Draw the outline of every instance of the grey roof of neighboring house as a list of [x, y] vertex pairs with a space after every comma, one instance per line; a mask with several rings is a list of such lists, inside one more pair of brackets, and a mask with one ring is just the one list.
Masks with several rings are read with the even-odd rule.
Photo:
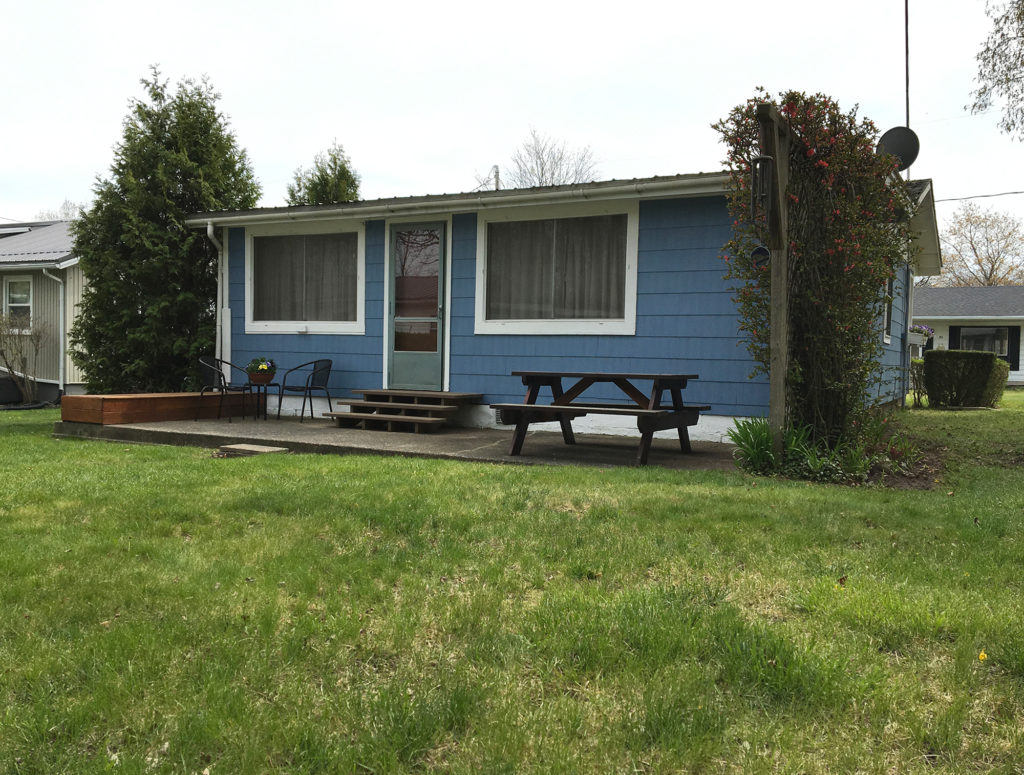
[[[48, 223], [24, 224], [30, 230], [0, 238], [0, 268], [47, 268], [61, 265], [65, 266], [78, 262], [73, 255], [73, 238], [70, 232], [70, 221], [59, 221]], [[11, 223], [8, 227], [19, 226]]]
[[914, 318], [967, 318], [1024, 317], [1024, 286], [995, 286], [991, 287], [917, 287], [914, 292], [913, 313]]

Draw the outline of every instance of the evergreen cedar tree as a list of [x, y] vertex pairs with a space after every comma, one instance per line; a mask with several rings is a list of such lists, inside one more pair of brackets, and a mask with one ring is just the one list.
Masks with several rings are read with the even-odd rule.
[[855, 440], [862, 416], [879, 394], [883, 342], [881, 330], [888, 283], [908, 260], [910, 203], [905, 182], [896, 175], [896, 159], [874, 153], [878, 132], [870, 120], [858, 120], [855, 109], [845, 114], [830, 97], [790, 91], [773, 98], [761, 89], [758, 96], [733, 109], [727, 117], [714, 125], [728, 146], [726, 166], [731, 176], [729, 205], [734, 234], [724, 248], [727, 277], [734, 280], [742, 334], [760, 370], [767, 371], [769, 363], [770, 268], [751, 259], [752, 249], [768, 241], [763, 213], [752, 214], [750, 198], [751, 159], [760, 154], [756, 110], [757, 103], [774, 103], [790, 131], [789, 183], [785, 198], [788, 218], [789, 306], [790, 353], [787, 387], [788, 422], [795, 427], [810, 427], [814, 440], [830, 447]]
[[328, 204], [358, 200], [360, 180], [358, 175], [351, 167], [351, 162], [339, 144], [335, 141], [327, 151], [316, 155], [313, 166], [310, 170], [297, 169], [294, 174], [294, 182], [287, 186], [286, 202], [290, 206]]
[[239, 147], [225, 117], [216, 110], [219, 97], [207, 81], [181, 80], [172, 94], [154, 66], [149, 79], [141, 79], [146, 98], [132, 100], [108, 179], [96, 179], [94, 204], [73, 223], [74, 248], [87, 281], [78, 317], [72, 331], [72, 357], [84, 372], [87, 390], [100, 393], [178, 391], [197, 376], [199, 356], [214, 353], [217, 253], [203, 231], [187, 228], [183, 222], [190, 213], [254, 207], [261, 193], [245, 151]]

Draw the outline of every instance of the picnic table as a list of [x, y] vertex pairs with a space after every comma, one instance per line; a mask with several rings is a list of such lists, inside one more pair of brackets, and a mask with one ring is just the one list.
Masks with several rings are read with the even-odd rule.
[[[697, 423], [700, 412], [710, 410], [710, 405], [685, 405], [681, 395], [688, 382], [700, 378], [695, 374], [665, 374], [539, 371], [513, 371], [511, 376], [519, 376], [527, 389], [523, 404], [503, 403], [491, 404], [503, 423], [516, 425], [510, 452], [511, 457], [520, 455], [529, 426], [534, 423], [559, 422], [565, 444], [576, 444], [571, 419], [592, 414], [615, 416], [635, 416], [641, 437], [636, 459], [638, 465], [646, 464], [655, 431], [677, 428], [682, 453], [692, 452], [687, 428]], [[622, 402], [590, 402], [579, 400], [586, 390], [597, 384], [614, 384], [624, 393], [627, 400]], [[551, 403], [538, 403], [542, 387], [551, 391]], [[646, 394], [633, 383], [650, 380], [652, 387]], [[567, 389], [563, 389], [563, 380], [576, 380]], [[662, 403], [665, 391], [669, 393], [670, 403]]]

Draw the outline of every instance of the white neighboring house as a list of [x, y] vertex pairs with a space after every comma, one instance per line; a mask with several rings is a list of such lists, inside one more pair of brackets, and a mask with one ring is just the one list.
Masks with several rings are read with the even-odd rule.
[[[66, 393], [84, 393], [82, 373], [70, 360], [68, 349], [68, 337], [81, 296], [84, 279], [72, 250], [73, 241], [67, 221], [0, 224], [0, 307], [4, 314], [26, 321], [27, 327], [45, 325], [53, 334], [38, 356], [37, 375], [39, 400], [52, 401]], [[0, 366], [0, 402], [17, 402], [20, 396]]]
[[922, 287], [914, 289], [913, 324], [924, 324], [935, 330], [924, 349], [946, 349], [979, 350], [994, 352], [1010, 364], [1008, 384], [1024, 384], [1021, 331], [1024, 326], [1024, 286], [994, 286], [990, 287]]

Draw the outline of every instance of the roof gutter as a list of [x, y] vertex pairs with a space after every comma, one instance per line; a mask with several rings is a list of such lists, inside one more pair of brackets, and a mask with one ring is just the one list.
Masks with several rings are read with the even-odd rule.
[[341, 218], [364, 219], [394, 215], [429, 215], [443, 212], [491, 210], [539, 204], [613, 200], [628, 197], [649, 197], [667, 194], [694, 196], [705, 195], [725, 195], [726, 174], [709, 174], [699, 178], [683, 181], [677, 180], [632, 182], [610, 186], [590, 187], [586, 185], [566, 190], [485, 196], [483, 192], [415, 202], [392, 201], [374, 205], [350, 205], [324, 210], [295, 212], [281, 209], [270, 213], [237, 213], [220, 216], [205, 214], [201, 218], [186, 219], [185, 224], [191, 227], [207, 226], [208, 234], [212, 224], [227, 225], [240, 225], [286, 221], [307, 221], [332, 220]]
[[206, 222], [206, 234], [208, 239], [217, 249], [220, 254], [223, 250], [223, 244], [216, 238], [213, 222], [209, 218]]
[[65, 268], [61, 264], [56, 262], [42, 263], [32, 263], [24, 262], [12, 263], [0, 262], [0, 270], [4, 271], [11, 270], [34, 270], [61, 269]]
[[973, 315], [966, 314], [956, 315], [936, 315], [925, 313], [914, 312], [914, 318], [921, 320], [932, 320], [953, 321], [957, 320], [978, 321], [1007, 321], [1020, 320], [1024, 319], [1024, 314], [1016, 315], [987, 315], [983, 314]]

